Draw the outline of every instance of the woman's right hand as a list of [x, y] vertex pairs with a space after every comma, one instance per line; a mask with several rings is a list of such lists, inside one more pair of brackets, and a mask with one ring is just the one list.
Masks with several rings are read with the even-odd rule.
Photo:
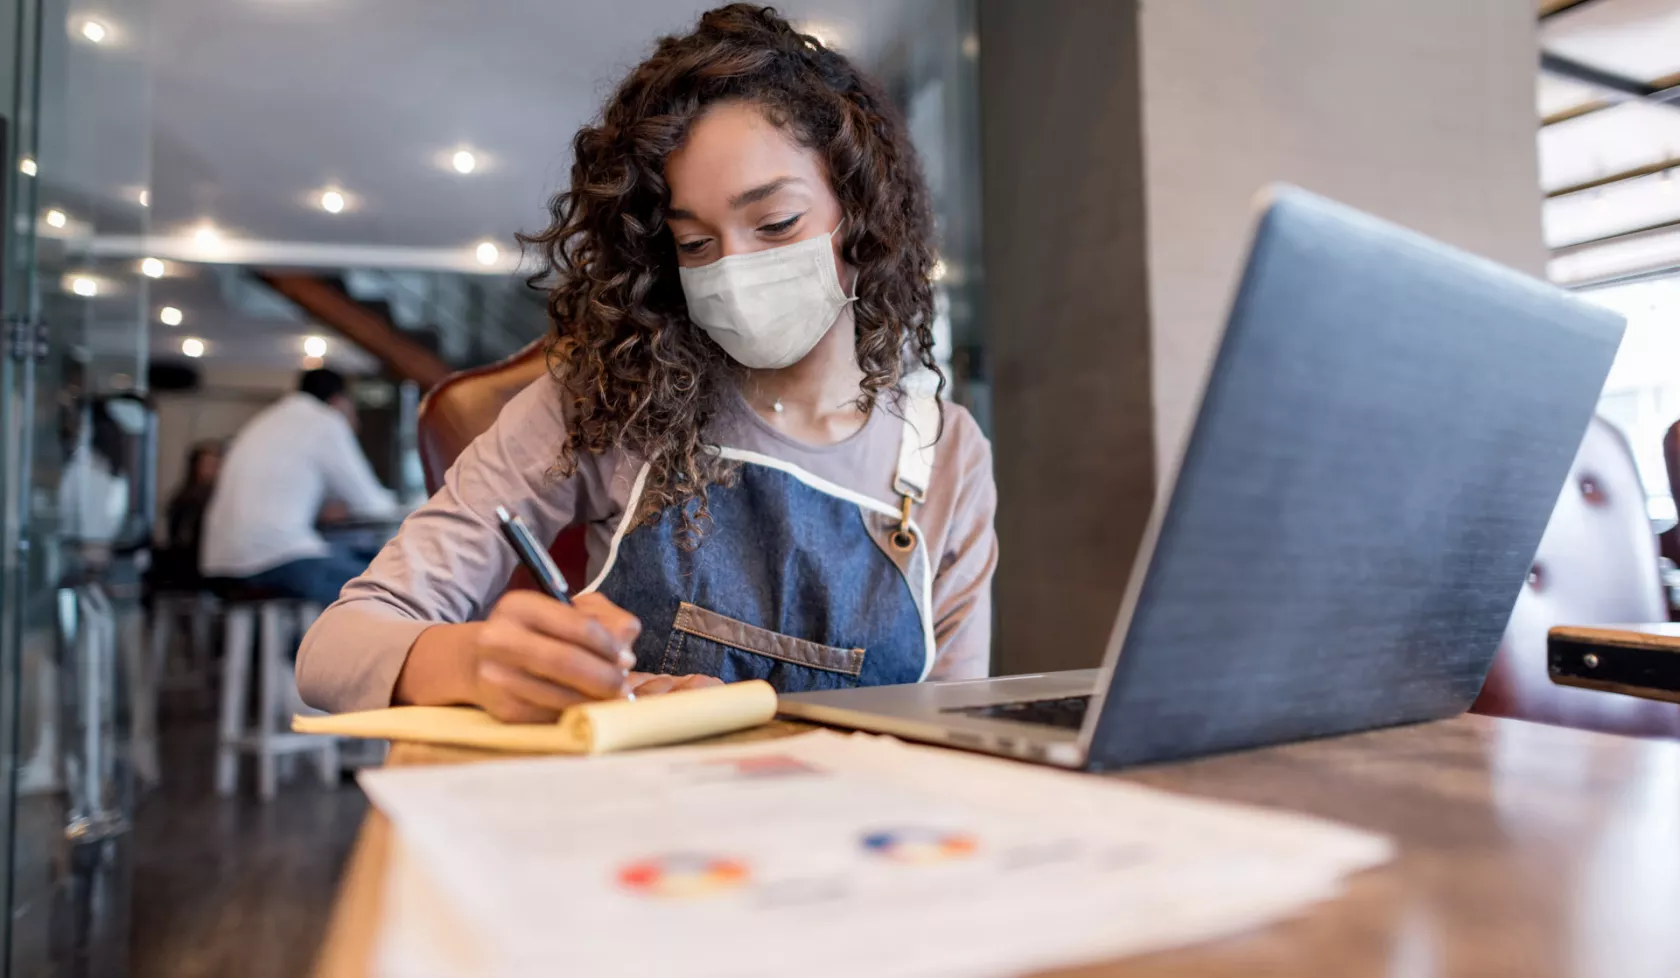
[[509, 591], [496, 603], [477, 635], [473, 649], [478, 705], [499, 719], [512, 722], [552, 721], [567, 707], [586, 701], [622, 697], [631, 690], [627, 674], [636, 661], [632, 646], [642, 627], [635, 617], [596, 593], [580, 595], [569, 605], [532, 590]]
[[423, 704], [470, 702], [506, 722], [552, 722], [565, 709], [580, 702], [621, 697], [632, 690], [627, 674], [636, 661], [631, 647], [641, 628], [638, 619], [597, 594], [580, 595], [569, 605], [534, 591], [510, 591], [497, 601], [485, 621], [458, 625], [439, 625], [425, 630], [415, 642], [396, 684], [394, 701]]

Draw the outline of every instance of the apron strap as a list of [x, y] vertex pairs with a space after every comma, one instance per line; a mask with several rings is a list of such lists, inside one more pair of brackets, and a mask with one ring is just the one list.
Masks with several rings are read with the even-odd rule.
[[936, 394], [910, 391], [904, 399], [904, 416], [899, 456], [893, 488], [900, 497], [901, 519], [893, 540], [895, 545], [907, 550], [915, 545], [915, 539], [910, 527], [910, 512], [912, 504], [924, 501], [929, 487], [935, 458], [940, 412], [940, 407]]

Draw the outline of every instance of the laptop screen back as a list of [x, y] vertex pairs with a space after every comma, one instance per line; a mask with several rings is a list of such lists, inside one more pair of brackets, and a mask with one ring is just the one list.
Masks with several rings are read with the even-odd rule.
[[1170, 500], [1157, 514], [1149, 563], [1116, 636], [1123, 645], [1089, 745], [1088, 764], [1109, 768], [1456, 715], [1476, 697], [1622, 336], [1622, 318], [1525, 277], [1304, 192], [1281, 192], [1261, 221]]

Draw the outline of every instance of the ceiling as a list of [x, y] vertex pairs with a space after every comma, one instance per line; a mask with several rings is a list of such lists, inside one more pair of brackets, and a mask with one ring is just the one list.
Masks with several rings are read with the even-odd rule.
[[1574, 70], [1541, 70], [1537, 88], [1537, 108], [1542, 122], [1538, 138], [1546, 243], [1553, 249], [1552, 278], [1567, 285], [1614, 279], [1680, 264], [1680, 100], [1664, 102], [1661, 96], [1636, 99], [1614, 89], [1618, 80], [1640, 89], [1662, 91], [1680, 85], [1680, 0], [1550, 0], [1541, 4], [1540, 42], [1542, 50], [1583, 68], [1615, 77], [1585, 82]]
[[[485, 3], [442, 3], [407, 0], [155, 0], [153, 235], [167, 238], [212, 221], [232, 240], [362, 247], [370, 264], [440, 264], [451, 252], [470, 270], [474, 243], [492, 239], [511, 256], [514, 232], [543, 226], [547, 198], [566, 182], [570, 139], [629, 68], [649, 52], [658, 35], [686, 30], [709, 4], [686, 0], [497, 0]], [[905, 0], [796, 0], [782, 5], [789, 17], [867, 58]], [[449, 168], [450, 155], [461, 147], [475, 152], [479, 168], [465, 177]], [[341, 189], [351, 205], [333, 216], [316, 206], [325, 188]]]
[[[53, 203], [72, 214], [70, 228], [42, 228], [44, 238], [85, 242], [103, 277], [98, 301], [66, 305], [65, 314], [87, 312], [85, 346], [117, 354], [132, 347], [131, 318], [141, 256], [169, 258], [166, 277], [144, 284], [152, 355], [177, 359], [184, 339], [203, 342], [206, 363], [288, 368], [299, 365], [306, 336], [329, 335], [328, 363], [350, 371], [374, 369], [372, 360], [290, 308], [231, 293], [225, 263], [511, 273], [518, 263], [514, 233], [544, 226], [548, 198], [567, 181], [570, 140], [620, 79], [665, 34], [687, 30], [710, 4], [693, 0], [497, 0], [485, 3], [415, 2], [411, 0], [109, 0], [97, 11], [113, 36], [103, 45], [81, 43], [77, 13], [69, 18], [68, 75], [97, 80], [55, 113], [87, 116], [105, 151], [48, 153], [59, 160], [109, 159], [130, 169], [116, 176], [57, 167]], [[797, 25], [869, 63], [914, 0], [792, 0], [779, 6]], [[334, 216], [318, 206], [322, 190], [342, 191], [349, 206]], [[478, 166], [467, 176], [453, 171], [450, 158], [459, 148], [473, 151]], [[150, 114], [152, 128], [114, 146], [110, 137]], [[478, 242], [497, 243], [501, 257], [488, 268], [474, 256]], [[157, 316], [165, 305], [183, 310], [184, 323], [168, 327]], [[150, 141], [149, 179], [129, 158]], [[207, 245], [194, 234], [209, 224], [221, 240]], [[135, 207], [135, 195], [149, 182], [149, 209]], [[136, 91], [150, 74], [149, 99]], [[132, 226], [143, 214], [150, 233]]]

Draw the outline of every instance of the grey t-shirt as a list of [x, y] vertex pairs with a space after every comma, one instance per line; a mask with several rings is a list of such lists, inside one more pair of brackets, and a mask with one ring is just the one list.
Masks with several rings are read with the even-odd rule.
[[[566, 431], [558, 382], [544, 376], [509, 402], [492, 428], [474, 440], [448, 472], [442, 489], [408, 518], [363, 575], [352, 581], [309, 631], [298, 654], [297, 679], [306, 702], [336, 712], [389, 706], [396, 678], [416, 637], [430, 625], [481, 619], [504, 590], [517, 561], [501, 536], [493, 510], [500, 504], [521, 515], [540, 540], [551, 540], [569, 524], [586, 524], [591, 579], [605, 563], [612, 536], [622, 520], [640, 462], [619, 449], [581, 459], [575, 474], [562, 480], [552, 473]], [[996, 500], [989, 444], [965, 409], [947, 403], [929, 488], [914, 517], [924, 533], [934, 574], [932, 611], [937, 656], [929, 678], [984, 677], [989, 665], [991, 581], [998, 555], [993, 525]], [[782, 435], [739, 400], [708, 432], [710, 442], [782, 459], [846, 489], [896, 505], [893, 488], [903, 422], [888, 410], [876, 409], [857, 433], [831, 446], [809, 446]]]

